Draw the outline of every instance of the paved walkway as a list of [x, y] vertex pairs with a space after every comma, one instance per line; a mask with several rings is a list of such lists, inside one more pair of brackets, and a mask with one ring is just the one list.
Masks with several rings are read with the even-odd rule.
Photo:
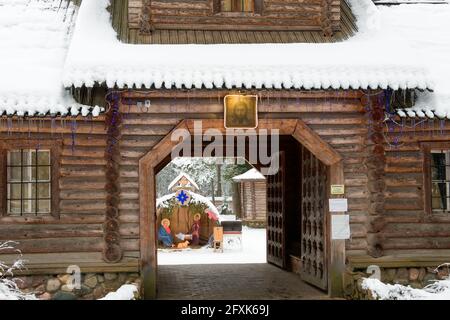
[[284, 271], [269, 264], [228, 264], [224, 265], [184, 265], [158, 266], [158, 299], [210, 299], [214, 300], [229, 299], [239, 300], [276, 299], [290, 299], [294, 300], [305, 299], [329, 299], [325, 293], [303, 282], [298, 275]]

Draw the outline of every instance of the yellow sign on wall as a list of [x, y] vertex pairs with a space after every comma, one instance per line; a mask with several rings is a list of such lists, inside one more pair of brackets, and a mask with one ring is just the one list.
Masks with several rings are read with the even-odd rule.
[[258, 124], [258, 118], [257, 105], [258, 97], [255, 95], [227, 95], [224, 99], [224, 122], [225, 128], [246, 129], [252, 129], [257, 128]]
[[343, 185], [331, 185], [331, 194], [334, 195], [343, 195], [345, 192], [345, 186]]

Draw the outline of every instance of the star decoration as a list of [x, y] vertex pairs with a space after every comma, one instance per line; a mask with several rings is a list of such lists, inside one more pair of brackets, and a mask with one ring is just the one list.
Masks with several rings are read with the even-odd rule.
[[183, 190], [181, 190], [176, 197], [176, 198], [181, 204], [182, 205], [183, 205], [188, 202], [189, 198], [189, 195]]

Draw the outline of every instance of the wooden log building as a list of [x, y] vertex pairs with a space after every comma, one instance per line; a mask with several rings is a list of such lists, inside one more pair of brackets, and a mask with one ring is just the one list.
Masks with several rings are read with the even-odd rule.
[[240, 175], [233, 177], [233, 182], [239, 184], [239, 191], [238, 195], [241, 200], [237, 202], [240, 204], [240, 218], [246, 225], [262, 227], [265, 226], [267, 218], [267, 189], [266, 178], [254, 168]]
[[[405, 282], [419, 281], [407, 275], [413, 269], [434, 268], [444, 262], [450, 262], [450, 227], [448, 177], [450, 138], [448, 121], [424, 118], [422, 125], [414, 126], [417, 116], [398, 117], [397, 108], [405, 108], [406, 97], [418, 95], [430, 88], [421, 84], [420, 73], [405, 74], [405, 83], [394, 85], [317, 86], [313, 85], [264, 85], [259, 86], [202, 84], [198, 86], [165, 82], [163, 74], [161, 84], [141, 85], [138, 79], [127, 79], [121, 82], [105, 78], [63, 82], [75, 100], [90, 112], [33, 114], [2, 111], [0, 126], [0, 241], [14, 240], [28, 261], [24, 276], [51, 276], [65, 273], [69, 265], [78, 265], [83, 273], [101, 273], [138, 274], [142, 278], [145, 298], [156, 297], [156, 211], [155, 174], [170, 161], [170, 153], [174, 144], [170, 134], [177, 128], [194, 134], [195, 120], [202, 120], [202, 130], [217, 129], [224, 134], [224, 97], [228, 95], [256, 95], [258, 100], [258, 131], [277, 129], [280, 135], [280, 169], [276, 175], [267, 175], [267, 248], [268, 262], [288, 270], [295, 261], [295, 269], [304, 280], [335, 296], [352, 295], [354, 275], [372, 265], [381, 266], [383, 279], [406, 272]], [[172, 45], [193, 44], [232, 44], [236, 46], [255, 43], [305, 44], [341, 42], [357, 33], [355, 18], [346, 0], [265, 1], [187, 0], [112, 0], [108, 8], [112, 25], [124, 47], [145, 43], [151, 61], [152, 44], [162, 44], [175, 51]], [[332, 239], [332, 215], [350, 215], [350, 239]], [[108, 1], [84, 1], [78, 11], [73, 38], [73, 46], [81, 37], [83, 29], [77, 25], [89, 20], [88, 10]], [[348, 198], [348, 212], [330, 212], [329, 198]], [[13, 259], [14, 251], [0, 254], [1, 261]], [[333, 195], [332, 186], [343, 186], [344, 191]], [[93, 115], [95, 106], [105, 111]]]

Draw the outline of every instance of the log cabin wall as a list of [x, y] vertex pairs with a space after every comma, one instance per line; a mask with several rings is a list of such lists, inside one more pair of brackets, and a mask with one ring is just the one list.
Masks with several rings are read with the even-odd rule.
[[292, 0], [279, 1], [275, 0], [255, 0], [255, 13], [220, 12], [225, 0], [128, 0], [128, 24], [130, 29], [140, 29], [146, 32], [157, 29], [238, 30], [319, 30], [326, 32], [338, 31], [340, 27], [340, 0], [306, 0], [302, 1]]
[[[106, 172], [107, 159], [104, 154], [108, 147], [108, 127], [104, 115], [95, 118], [37, 119], [2, 118], [0, 128], [0, 139], [45, 140], [60, 139], [62, 143], [60, 161], [59, 188], [60, 208], [59, 219], [51, 216], [35, 217], [0, 217], [0, 240], [15, 240], [19, 242], [18, 248], [25, 254], [50, 254], [58, 257], [62, 265], [67, 266], [67, 261], [88, 260], [91, 270], [110, 270], [114, 266], [115, 270], [137, 271], [139, 254], [139, 190], [138, 161], [162, 139], [183, 119], [223, 119], [223, 92], [211, 93], [207, 91], [192, 92], [162, 91], [125, 92], [119, 109], [121, 114], [119, 171], [114, 183], [119, 188], [118, 214], [117, 221], [123, 258], [116, 265], [104, 262], [102, 253], [105, 247], [104, 233], [103, 229], [107, 211]], [[260, 92], [259, 118], [297, 118], [302, 120], [343, 157], [346, 193], [348, 199], [351, 228], [351, 239], [346, 242], [346, 255], [353, 266], [362, 266], [373, 261], [368, 253], [373, 237], [367, 234], [373, 232], [384, 257], [390, 257], [392, 263], [399, 254], [410, 255], [403, 263], [415, 264], [414, 258], [435, 253], [444, 260], [450, 250], [450, 219], [448, 215], [425, 213], [424, 194], [423, 153], [420, 141], [449, 141], [448, 124], [441, 125], [438, 121], [424, 127], [417, 127], [415, 135], [411, 129], [396, 128], [384, 134], [393, 138], [402, 130], [406, 131], [399, 138], [400, 143], [395, 148], [384, 142], [385, 164], [381, 174], [384, 192], [379, 199], [370, 188], [370, 182], [373, 177], [369, 172], [367, 159], [373, 156], [373, 148], [368, 148], [370, 133], [371, 113], [366, 110], [360, 92]], [[374, 211], [375, 217], [382, 216], [374, 229], [369, 206], [375, 200], [383, 200], [383, 212]], [[151, 102], [149, 109], [144, 106], [145, 98]], [[46, 259], [41, 259], [40, 267], [45, 266]]]
[[[315, 131], [321, 138], [332, 146], [344, 159], [345, 181], [351, 216], [352, 229], [357, 231], [347, 243], [348, 250], [366, 254], [367, 247], [366, 234], [360, 232], [365, 225], [368, 207], [367, 174], [364, 162], [369, 156], [364, 145], [368, 131], [368, 119], [361, 101], [359, 92], [337, 92], [299, 93], [282, 91], [270, 93], [259, 92], [261, 97], [258, 108], [260, 118], [291, 119], [300, 118]], [[223, 119], [223, 96], [232, 92], [222, 92], [210, 93], [203, 91], [196, 93], [172, 93], [139, 91], [123, 94], [133, 99], [127, 99], [120, 109], [124, 115], [121, 146], [121, 188], [123, 195], [121, 201], [122, 213], [134, 214], [138, 215], [138, 160], [142, 157], [180, 122], [184, 119]], [[145, 99], [151, 100], [150, 108], [144, 108]], [[137, 107], [137, 101], [141, 106]]]

